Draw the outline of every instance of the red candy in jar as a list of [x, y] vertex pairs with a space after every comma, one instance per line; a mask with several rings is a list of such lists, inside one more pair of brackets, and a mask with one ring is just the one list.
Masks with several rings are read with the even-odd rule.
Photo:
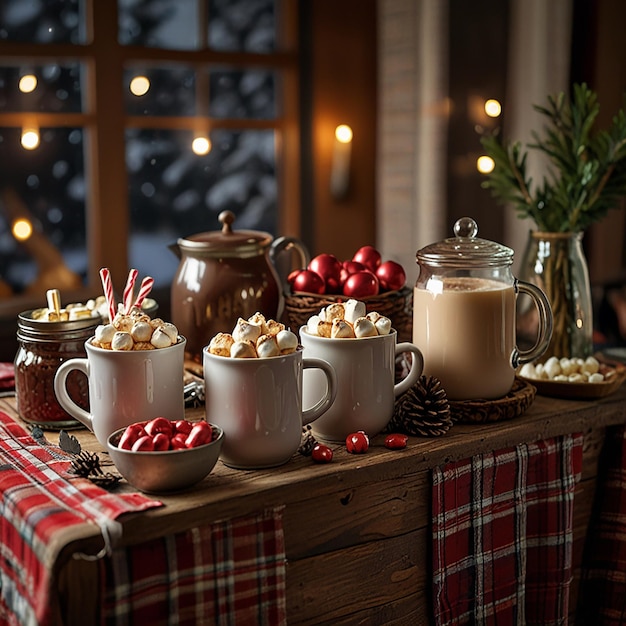
[[[31, 424], [50, 429], [67, 429], [83, 426], [59, 406], [54, 390], [54, 377], [58, 368], [63, 362], [72, 358], [86, 357], [84, 344], [94, 333], [101, 320], [100, 316], [63, 321], [48, 321], [44, 318], [38, 318], [35, 311], [26, 311], [18, 315], [18, 328], [17, 332], [18, 348], [14, 362], [16, 400], [18, 413], [23, 420]], [[88, 411], [88, 380], [81, 372], [73, 372], [68, 376], [67, 385], [69, 396], [82, 408]]]

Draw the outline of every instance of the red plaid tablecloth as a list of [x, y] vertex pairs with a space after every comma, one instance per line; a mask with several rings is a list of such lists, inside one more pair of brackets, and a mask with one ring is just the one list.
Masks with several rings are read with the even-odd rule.
[[278, 626], [286, 624], [285, 559], [281, 509], [273, 509], [257, 515], [214, 523], [182, 533], [147, 542], [131, 549], [114, 549], [111, 558], [100, 561], [101, 579], [104, 583], [103, 624], [171, 624], [195, 626], [207, 625]]
[[55, 540], [61, 535], [70, 539], [73, 528], [84, 528], [84, 524], [97, 524], [105, 539], [105, 545], [109, 546], [122, 527], [114, 520], [124, 513], [144, 510], [162, 504], [137, 493], [114, 495], [96, 486], [86, 479], [72, 477], [66, 473], [70, 462], [57, 447], [40, 445], [18, 424], [8, 415], [0, 411], [0, 619], [2, 624], [46, 624], [50, 619], [50, 571], [61, 545]]
[[594, 509], [595, 514], [590, 521], [583, 563], [582, 581], [579, 594], [580, 600], [578, 610], [582, 618], [582, 623], [597, 626], [614, 626], [626, 624], [626, 427], [621, 426], [608, 429], [600, 461], [596, 499]]
[[567, 623], [569, 590], [572, 574], [572, 540], [574, 488], [581, 475], [583, 436], [576, 434], [528, 444], [476, 456], [460, 462], [451, 463], [433, 470], [432, 510], [433, 556], [433, 612], [436, 626], [461, 626], [465, 624], [548, 625]]

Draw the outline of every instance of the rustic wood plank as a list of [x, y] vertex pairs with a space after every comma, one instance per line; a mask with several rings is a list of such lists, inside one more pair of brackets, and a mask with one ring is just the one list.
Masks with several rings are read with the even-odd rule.
[[428, 569], [424, 564], [428, 562], [428, 533], [423, 529], [402, 535], [303, 559], [287, 562], [287, 623], [308, 624], [317, 624], [321, 621], [330, 622], [349, 616], [357, 607], [362, 610], [370, 610], [404, 598], [414, 598], [417, 592], [423, 593], [428, 581]]

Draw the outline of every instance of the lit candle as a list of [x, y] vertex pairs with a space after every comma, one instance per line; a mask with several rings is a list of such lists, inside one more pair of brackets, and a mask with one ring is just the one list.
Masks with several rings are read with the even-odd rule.
[[335, 129], [335, 138], [333, 150], [330, 183], [331, 194], [337, 198], [343, 197], [347, 192], [349, 184], [349, 174], [351, 155], [352, 138], [353, 136], [352, 130], [349, 126], [342, 124]]

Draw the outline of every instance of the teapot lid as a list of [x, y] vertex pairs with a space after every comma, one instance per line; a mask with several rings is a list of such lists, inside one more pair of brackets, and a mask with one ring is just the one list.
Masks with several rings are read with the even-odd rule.
[[419, 250], [416, 255], [418, 262], [437, 267], [449, 267], [453, 266], [474, 267], [504, 266], [512, 264], [514, 252], [512, 249], [493, 241], [478, 238], [478, 225], [471, 217], [462, 217], [454, 225], [454, 237], [427, 246]]
[[234, 213], [226, 210], [219, 214], [218, 219], [223, 225], [221, 231], [212, 231], [195, 234], [177, 241], [180, 249], [190, 253], [201, 254], [205, 256], [221, 256], [225, 254], [238, 257], [253, 256], [260, 254], [270, 245], [273, 239], [271, 234], [263, 231], [245, 230], [232, 230], [232, 224], [235, 219]]

